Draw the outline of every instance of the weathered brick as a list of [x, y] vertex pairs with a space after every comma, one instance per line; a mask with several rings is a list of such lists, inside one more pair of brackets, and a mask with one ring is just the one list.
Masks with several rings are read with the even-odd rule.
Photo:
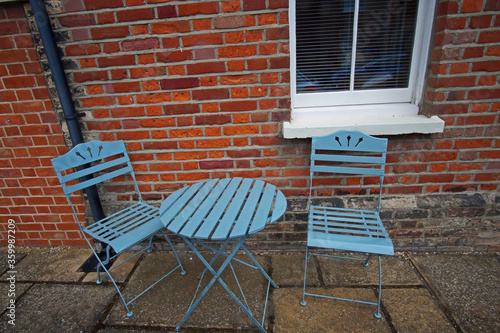
[[122, 47], [123, 51], [137, 51], [144, 50], [155, 49], [159, 48], [159, 39], [156, 37], [152, 38], [140, 39], [134, 40], [130, 40], [122, 42]]

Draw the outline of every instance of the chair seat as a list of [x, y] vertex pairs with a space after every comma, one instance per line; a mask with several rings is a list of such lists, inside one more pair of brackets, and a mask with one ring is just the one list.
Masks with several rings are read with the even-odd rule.
[[394, 255], [393, 245], [380, 219], [378, 212], [367, 210], [359, 210], [340, 208], [316, 206], [311, 206], [310, 209], [308, 227], [308, 246], [327, 248], [348, 251], [371, 253], [385, 255]]
[[94, 223], [83, 229], [88, 234], [92, 237], [100, 241], [108, 244], [118, 253], [119, 253], [163, 230], [164, 228], [159, 218], [159, 208], [147, 204], [143, 202], [139, 202], [131, 206], [126, 208], [106, 218]]

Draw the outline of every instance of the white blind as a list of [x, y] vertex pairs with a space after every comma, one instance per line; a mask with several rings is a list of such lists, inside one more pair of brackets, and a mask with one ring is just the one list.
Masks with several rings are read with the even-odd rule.
[[409, 82], [418, 5], [419, 0], [296, 0], [295, 14], [296, 18], [296, 93], [354, 91], [380, 89], [408, 88]]

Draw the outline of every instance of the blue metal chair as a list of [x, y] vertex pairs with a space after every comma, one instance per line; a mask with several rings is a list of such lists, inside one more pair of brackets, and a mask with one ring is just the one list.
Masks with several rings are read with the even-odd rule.
[[[377, 309], [374, 315], [377, 319], [381, 317], [380, 311], [382, 276], [380, 255], [393, 255], [394, 251], [392, 242], [384, 227], [379, 215], [385, 167], [387, 147], [387, 139], [376, 138], [357, 131], [348, 131], [342, 130], [327, 136], [312, 138], [311, 162], [307, 241], [303, 294], [301, 305], [306, 306], [305, 296], [314, 296], [355, 302], [376, 305]], [[378, 255], [379, 272], [378, 303], [306, 293], [307, 265], [311, 255], [365, 261], [363, 265], [368, 266], [368, 262], [372, 254]], [[378, 193], [378, 201], [374, 210], [314, 206], [311, 199], [314, 177], [318, 172], [323, 175], [332, 174], [374, 176], [379, 179], [379, 187], [369, 190]], [[328, 254], [318, 249], [329, 249], [353, 252], [368, 253], [368, 259], [362, 259]]]
[[[108, 142], [94, 141], [86, 143], [79, 144], [64, 155], [58, 158], [52, 159], [52, 163], [67, 198], [84, 237], [98, 261], [97, 270], [97, 284], [102, 283], [101, 278], [104, 274], [108, 275], [116, 289], [125, 307], [128, 317], [132, 317], [133, 313], [127, 306], [159, 282], [179, 268], [184, 276], [185, 271], [172, 244], [163, 231], [164, 227], [160, 220], [159, 208], [155, 207], [143, 202], [127, 152], [123, 141]], [[111, 265], [118, 255], [149, 238], [149, 245], [119, 265], [147, 250], [151, 252], [152, 237], [157, 233], [161, 233], [170, 246], [177, 260], [178, 265], [127, 303], [110, 273], [117, 265], [110, 269], [106, 266]], [[109, 184], [113, 178], [130, 176], [134, 184], [138, 201], [115, 213], [85, 227], [79, 219], [71, 198], [71, 194], [102, 183]], [[92, 245], [90, 238], [100, 241], [105, 246], [106, 256], [103, 260]], [[105, 273], [100, 273], [101, 268]]]

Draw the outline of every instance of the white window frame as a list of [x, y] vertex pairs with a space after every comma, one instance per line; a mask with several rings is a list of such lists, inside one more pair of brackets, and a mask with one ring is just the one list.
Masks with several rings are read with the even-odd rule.
[[329, 134], [339, 129], [359, 129], [368, 134], [375, 135], [383, 134], [387, 135], [411, 133], [435, 133], [442, 132], [444, 128], [444, 122], [437, 117], [428, 118], [419, 114], [419, 104], [422, 98], [429, 48], [434, 20], [435, 0], [420, 0], [419, 4], [414, 43], [408, 88], [386, 89], [340, 92], [328, 92], [306, 93], [296, 94], [296, 57], [295, 10], [296, 0], [289, 0], [290, 37], [291, 113], [291, 121], [284, 123], [283, 130], [284, 138], [307, 137]]

